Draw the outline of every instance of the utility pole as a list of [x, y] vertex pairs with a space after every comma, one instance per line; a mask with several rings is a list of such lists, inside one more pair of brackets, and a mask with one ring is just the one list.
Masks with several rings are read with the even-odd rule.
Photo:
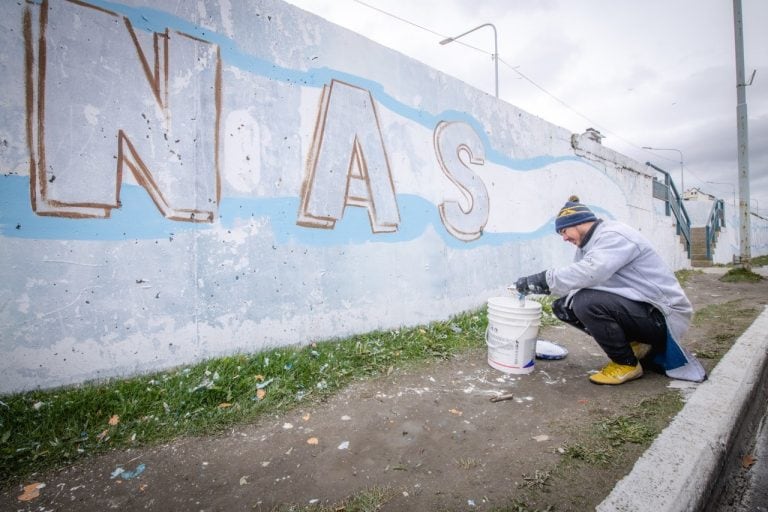
[[735, 52], [737, 83], [737, 138], [738, 142], [739, 194], [740, 240], [740, 262], [742, 269], [751, 271], [751, 242], [750, 238], [751, 228], [750, 216], [748, 142], [748, 123], [746, 97], [746, 89], [743, 43], [743, 28], [741, 0], [733, 0], [735, 39]]

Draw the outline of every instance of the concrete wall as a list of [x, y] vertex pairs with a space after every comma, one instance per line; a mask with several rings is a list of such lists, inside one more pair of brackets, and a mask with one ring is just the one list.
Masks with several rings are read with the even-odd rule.
[[758, 220], [753, 217], [751, 223], [751, 227], [750, 231], [752, 243], [751, 246], [751, 256], [753, 257], [768, 255], [768, 219], [762, 217]]
[[[768, 255], [768, 219], [762, 216], [750, 213], [750, 226], [749, 230], [750, 242], [750, 253], [752, 258], [760, 256]], [[740, 254], [740, 235], [737, 233], [734, 239], [738, 242], [738, 250], [734, 251], [734, 254]], [[733, 228], [738, 230], [738, 219], [735, 219], [733, 225], [737, 227]]]
[[200, 0], [194, 3], [147, 0], [51, 0], [36, 2], [3, 2], [0, 6], [0, 274], [0, 393], [44, 388], [183, 365], [215, 356], [431, 322], [483, 305], [488, 297], [502, 294], [515, 277], [569, 261], [573, 250], [553, 232], [553, 215], [573, 192], [603, 217], [625, 220], [652, 238], [671, 268], [689, 265], [661, 202], [652, 199], [652, 179], [644, 166], [405, 57], [277, 0]]

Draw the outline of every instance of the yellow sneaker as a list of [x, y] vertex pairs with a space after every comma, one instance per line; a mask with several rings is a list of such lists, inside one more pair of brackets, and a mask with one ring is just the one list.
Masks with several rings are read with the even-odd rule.
[[639, 342], [630, 342], [631, 348], [635, 356], [638, 360], [642, 359], [649, 353], [651, 349], [651, 345]]
[[642, 377], [643, 373], [642, 367], [639, 362], [635, 366], [627, 365], [621, 365], [610, 361], [601, 371], [590, 376], [589, 379], [592, 383], [607, 385], [619, 385], [629, 381]]

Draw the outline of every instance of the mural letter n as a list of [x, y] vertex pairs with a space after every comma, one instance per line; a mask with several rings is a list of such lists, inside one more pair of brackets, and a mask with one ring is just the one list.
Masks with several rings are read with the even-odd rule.
[[119, 208], [124, 166], [129, 168], [137, 184], [145, 189], [163, 215], [172, 220], [212, 222], [218, 207], [220, 191], [218, 146], [221, 103], [221, 65], [218, 47], [186, 34], [165, 30], [161, 32], [136, 29], [129, 18], [80, 1], [45, 1], [25, 9], [23, 23], [25, 42], [25, 83], [27, 95], [27, 137], [30, 150], [30, 188], [32, 207], [36, 214], [67, 217], [109, 217], [112, 209]]

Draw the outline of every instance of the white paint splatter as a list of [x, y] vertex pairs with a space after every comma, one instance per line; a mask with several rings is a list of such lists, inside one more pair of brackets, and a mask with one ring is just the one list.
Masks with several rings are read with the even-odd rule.
[[100, 110], [93, 105], [89, 104], [84, 107], [84, 115], [87, 121], [90, 125], [95, 126], [99, 124], [99, 116]]
[[260, 126], [248, 110], [234, 110], [226, 116], [224, 128], [224, 167], [227, 171], [224, 176], [228, 184], [239, 192], [252, 194], [256, 192], [261, 176], [261, 148], [262, 140]]
[[234, 38], [235, 31], [234, 30], [234, 26], [232, 18], [231, 7], [231, 2], [228, 0], [219, 0], [221, 23], [227, 36], [227, 37]]
[[17, 301], [18, 307], [18, 311], [25, 314], [29, 312], [30, 303], [30, 299], [28, 294], [24, 293], [19, 298]]

